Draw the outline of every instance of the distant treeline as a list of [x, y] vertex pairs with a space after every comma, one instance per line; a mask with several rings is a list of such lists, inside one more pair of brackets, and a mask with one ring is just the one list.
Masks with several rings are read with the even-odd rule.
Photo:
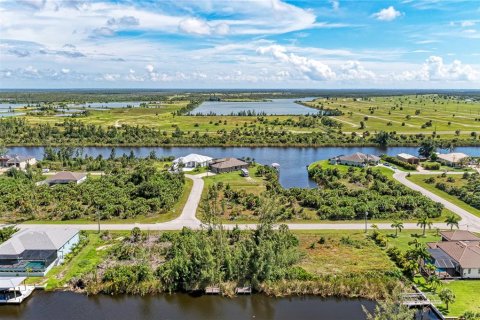
[[[61, 145], [72, 146], [171, 146], [311, 146], [366, 145], [392, 146], [397, 145], [420, 145], [423, 141], [432, 140], [430, 135], [419, 134], [407, 135], [381, 131], [375, 134], [366, 131], [362, 134], [346, 134], [336, 127], [329, 127], [329, 125], [337, 126], [333, 122], [330, 124], [324, 123], [324, 132], [294, 133], [282, 128], [251, 126], [239, 127], [229, 131], [221, 128], [215, 132], [183, 131], [177, 126], [174, 131], [167, 131], [144, 126], [123, 125], [119, 127], [112, 126], [104, 127], [99, 125], [89, 124], [73, 119], [65, 119], [62, 123], [31, 125], [23, 118], [2, 118], [0, 122], [0, 142], [6, 145], [22, 145], [43, 146], [48, 145], [57, 146]], [[457, 138], [442, 140], [437, 137], [436, 141], [442, 144], [457, 145], [480, 145], [480, 141], [474, 138], [466, 139]], [[319, 121], [327, 121], [325, 116]]]
[[263, 99], [286, 98], [321, 97], [325, 98], [332, 97], [360, 97], [414, 95], [437, 94], [445, 96], [451, 96], [475, 99], [480, 99], [480, 90], [458, 90], [448, 89], [444, 90], [432, 89], [425, 90], [375, 89], [318, 89], [278, 90], [252, 89], [248, 90], [240, 89], [237, 90], [233, 89], [190, 89], [186, 90], [178, 89], [169, 90], [151, 89], [78, 89], [52, 90], [37, 89], [9, 89], [5, 90], [0, 90], [0, 101], [16, 102], [25, 103], [74, 101], [81, 102], [86, 102], [131, 101], [135, 100], [140, 101], [151, 101], [156, 100], [161, 101], [173, 96], [177, 99], [179, 94], [187, 99], [196, 98], [207, 100], [213, 95], [221, 99]]

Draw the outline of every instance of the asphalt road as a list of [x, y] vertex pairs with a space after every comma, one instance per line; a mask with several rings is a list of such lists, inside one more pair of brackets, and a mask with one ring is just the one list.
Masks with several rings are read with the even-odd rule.
[[[185, 227], [196, 229], [205, 227], [196, 216], [196, 212], [199, 205], [204, 184], [203, 178], [207, 173], [197, 175], [186, 175], [186, 177], [193, 180], [193, 186], [184, 208], [180, 216], [172, 221], [160, 223], [146, 224], [139, 223], [119, 224], [114, 224], [102, 223], [100, 227], [103, 230], [130, 230], [136, 226], [143, 230], [179, 230]], [[466, 229], [471, 231], [480, 232], [480, 218], [457, 206], [408, 180], [406, 172], [395, 170], [393, 177], [398, 181], [408, 187], [421, 193], [434, 201], [442, 203], [446, 208], [458, 214], [462, 219], [460, 223], [461, 229]], [[365, 223], [297, 223], [293, 224], [287, 224], [291, 230], [361, 230], [365, 228]], [[78, 228], [84, 230], [98, 230], [98, 224], [41, 224], [42, 227], [62, 228], [66, 226]], [[380, 223], [376, 224], [379, 229], [392, 229], [391, 223]], [[404, 229], [420, 229], [415, 223], [404, 223]], [[39, 227], [41, 225], [31, 224], [21, 224], [17, 226], [22, 229]], [[254, 224], [240, 224], [239, 227], [243, 229], [252, 229], [257, 226]], [[444, 229], [449, 227], [444, 223], [434, 223], [432, 227]], [[229, 229], [233, 228], [236, 224], [224, 224], [224, 228]], [[371, 228], [371, 223], [367, 223], [368, 228]], [[411, 173], [414, 174], [429, 174], [427, 173]]]

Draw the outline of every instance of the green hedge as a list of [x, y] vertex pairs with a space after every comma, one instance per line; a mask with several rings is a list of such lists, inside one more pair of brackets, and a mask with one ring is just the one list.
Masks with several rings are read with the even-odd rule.
[[400, 160], [395, 157], [390, 156], [386, 155], [384, 155], [380, 158], [385, 161], [396, 165], [403, 168], [407, 170], [416, 170], [417, 165], [411, 164]]

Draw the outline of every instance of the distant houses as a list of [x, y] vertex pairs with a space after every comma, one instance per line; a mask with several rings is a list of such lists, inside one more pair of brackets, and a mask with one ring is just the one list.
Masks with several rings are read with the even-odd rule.
[[80, 240], [78, 229], [66, 227], [44, 228], [38, 228], [26, 229], [17, 232], [8, 240], [0, 244], [0, 279], [3, 277], [44, 276], [54, 265], [61, 264], [66, 256]]
[[436, 267], [435, 274], [441, 278], [452, 278], [475, 279], [480, 279], [480, 238], [468, 231], [462, 230], [440, 232], [443, 240], [439, 242], [428, 243], [428, 250], [430, 257], [423, 260], [422, 264], [423, 268], [427, 264], [431, 264]]
[[36, 158], [30, 156], [12, 155], [3, 155], [5, 156], [0, 156], [0, 167], [7, 168], [9, 168], [26, 169], [28, 165], [35, 165], [37, 161], [36, 162]]
[[193, 169], [199, 167], [206, 167], [212, 162], [213, 158], [207, 156], [196, 154], [189, 154], [189, 155], [182, 157], [177, 158], [173, 161], [173, 165], [174, 169], [182, 168]]
[[77, 172], [61, 171], [63, 172], [59, 172], [52, 176], [48, 178], [44, 181], [40, 182], [40, 184], [47, 184], [51, 186], [53, 185], [62, 184], [67, 184], [72, 183], [79, 184], [85, 182], [87, 178], [87, 174], [82, 172]]
[[210, 165], [210, 168], [212, 172], [217, 173], [222, 173], [241, 170], [244, 169], [248, 169], [249, 165], [249, 163], [243, 161], [236, 158], [224, 158], [222, 159], [217, 159], [213, 161]]
[[448, 153], [446, 154], [437, 154], [437, 161], [445, 165], [453, 167], [460, 167], [464, 165], [466, 158], [467, 160], [469, 156], [463, 153]]
[[406, 153], [400, 153], [397, 155], [397, 159], [404, 162], [411, 164], [419, 164], [420, 160], [421, 159], [417, 157]]
[[380, 163], [380, 158], [374, 155], [357, 152], [350, 155], [342, 155], [335, 157], [329, 159], [330, 164], [338, 164], [352, 166], [360, 167], [364, 167], [370, 165], [376, 165]]

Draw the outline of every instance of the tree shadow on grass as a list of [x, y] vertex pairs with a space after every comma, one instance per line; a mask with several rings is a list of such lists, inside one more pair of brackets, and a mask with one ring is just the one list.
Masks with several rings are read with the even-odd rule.
[[412, 238], [422, 238], [424, 237], [422, 233], [418, 234], [420, 233], [412, 233], [410, 234]]

